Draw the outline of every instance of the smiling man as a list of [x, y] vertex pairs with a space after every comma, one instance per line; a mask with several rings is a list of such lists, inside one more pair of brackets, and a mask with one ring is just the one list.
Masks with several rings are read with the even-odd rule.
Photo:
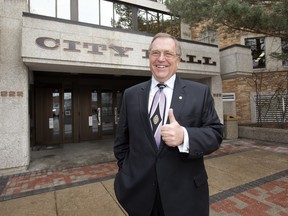
[[158, 33], [153, 39], [149, 48], [149, 56], [150, 68], [152, 75], [151, 80], [131, 87], [124, 92], [120, 117], [114, 148], [114, 154], [118, 161], [119, 171], [115, 178], [115, 192], [117, 199], [130, 216], [209, 216], [209, 202], [208, 179], [204, 164], [203, 156], [209, 154], [218, 149], [222, 141], [223, 127], [214, 108], [214, 102], [208, 87], [202, 84], [191, 81], [181, 79], [175, 74], [181, 59], [181, 48], [179, 42], [171, 35], [164, 33]]

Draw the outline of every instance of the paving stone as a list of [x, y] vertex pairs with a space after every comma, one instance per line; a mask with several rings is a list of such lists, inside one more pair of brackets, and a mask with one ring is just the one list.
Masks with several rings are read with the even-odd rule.
[[[236, 215], [271, 216], [277, 215], [284, 216], [288, 216], [288, 146], [284, 146], [276, 143], [267, 143], [258, 141], [242, 139], [235, 140], [225, 140], [218, 151], [205, 157], [205, 163], [209, 177], [210, 197], [210, 216], [238, 216]], [[34, 170], [32, 169], [25, 173], [18, 173], [11, 175], [4, 175], [0, 176], [0, 209], [1, 215], [10, 216], [31, 215], [66, 216], [75, 215], [110, 215], [117, 216], [127, 215], [117, 201], [114, 192], [114, 178], [118, 168], [115, 160], [111, 162], [86, 164], [81, 165], [74, 163], [65, 167], [56, 167], [52, 169]]]

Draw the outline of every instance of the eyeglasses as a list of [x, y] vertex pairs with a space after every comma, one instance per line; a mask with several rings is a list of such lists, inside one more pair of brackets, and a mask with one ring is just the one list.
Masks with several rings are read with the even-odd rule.
[[154, 57], [155, 58], [159, 58], [161, 55], [162, 52], [163, 54], [165, 58], [170, 60], [171, 59], [172, 59], [177, 56], [179, 56], [175, 53], [170, 51], [166, 51], [160, 52], [162, 51], [156, 50], [151, 50], [150, 52], [150, 56]]

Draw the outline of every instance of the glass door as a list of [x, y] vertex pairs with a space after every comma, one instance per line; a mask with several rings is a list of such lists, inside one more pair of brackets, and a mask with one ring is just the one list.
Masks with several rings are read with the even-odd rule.
[[92, 130], [92, 138], [95, 139], [99, 138], [100, 137], [99, 132], [99, 128], [101, 125], [101, 110], [99, 106], [99, 101], [98, 99], [99, 95], [97, 90], [92, 90], [91, 93], [91, 106], [90, 104], [91, 112], [91, 116], [89, 116], [90, 120], [89, 118], [90, 123], [89, 124]]
[[109, 137], [114, 136], [116, 131], [119, 119], [120, 110], [122, 99], [122, 92], [120, 91], [105, 90], [104, 92], [102, 89], [101, 94], [101, 101], [102, 115], [101, 132], [102, 138], [106, 136], [107, 137]]
[[69, 143], [73, 142], [73, 114], [72, 97], [72, 93], [71, 89], [64, 89], [63, 104], [63, 123], [64, 139], [64, 143]]
[[113, 92], [111, 91], [102, 91], [101, 94], [101, 98], [102, 116], [102, 136], [106, 136], [113, 135], [114, 133], [114, 119], [113, 100]]
[[100, 138], [100, 129], [102, 120], [101, 113], [101, 109], [99, 105], [99, 101], [100, 95], [97, 89], [95, 89], [91, 87], [84, 87], [84, 86], [80, 88], [79, 101], [79, 106], [78, 104], [79, 110], [79, 142], [83, 141], [94, 140]]
[[58, 87], [36, 87], [35, 90], [35, 131], [36, 145], [47, 145], [45, 146], [59, 144], [63, 141], [62, 140], [61, 131], [62, 133], [61, 124], [61, 89]]
[[100, 89], [87, 86], [80, 86], [80, 90], [77, 94], [71, 87], [45, 86], [47, 87], [35, 87], [35, 144], [48, 146], [53, 145], [57, 145], [65, 143], [81, 142], [113, 137], [117, 128], [122, 100], [122, 92], [113, 90], [100, 90]]

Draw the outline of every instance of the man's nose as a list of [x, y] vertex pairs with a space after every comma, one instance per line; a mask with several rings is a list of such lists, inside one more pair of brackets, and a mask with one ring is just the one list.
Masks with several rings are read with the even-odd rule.
[[165, 54], [162, 52], [161, 51], [159, 58], [158, 56], [158, 60], [162, 61], [166, 59]]

